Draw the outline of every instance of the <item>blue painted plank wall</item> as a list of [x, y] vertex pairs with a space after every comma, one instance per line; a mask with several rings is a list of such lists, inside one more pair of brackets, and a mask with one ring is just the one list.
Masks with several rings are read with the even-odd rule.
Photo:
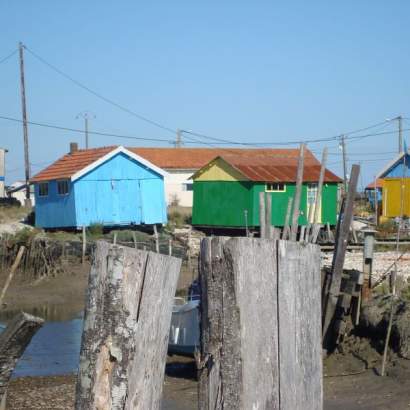
[[74, 187], [76, 199], [76, 214], [77, 226], [88, 225], [95, 223], [101, 223], [107, 225], [114, 225], [166, 223], [166, 215], [164, 185], [162, 177], [143, 165], [125, 155], [120, 153], [82, 177], [74, 183]]
[[75, 195], [73, 185], [69, 182], [69, 193], [66, 195], [59, 195], [57, 189], [57, 181], [49, 181], [48, 196], [39, 196], [39, 185], [35, 184], [35, 223], [36, 227], [50, 228], [59, 227], [72, 227], [77, 225], [76, 221], [75, 200]]
[[410, 155], [407, 154], [406, 157], [405, 162], [403, 159], [398, 163], [391, 168], [385, 175], [384, 177], [387, 178], [401, 178], [403, 177], [403, 173], [404, 161], [406, 166], [405, 171], [405, 175], [406, 177], [410, 177]]

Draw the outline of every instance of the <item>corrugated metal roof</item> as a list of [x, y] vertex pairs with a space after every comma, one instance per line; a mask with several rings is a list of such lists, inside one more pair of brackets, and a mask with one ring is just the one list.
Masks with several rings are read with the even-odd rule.
[[374, 189], [376, 185], [376, 188], [382, 188], [383, 186], [383, 179], [378, 178], [376, 181], [374, 181], [367, 185], [365, 189]]
[[[196, 170], [201, 168], [217, 156], [231, 156], [255, 158], [277, 158], [280, 164], [283, 160], [290, 161], [297, 161], [299, 149], [264, 149], [208, 148], [159, 148], [129, 147], [128, 150], [146, 159], [153, 164], [160, 168], [166, 169]], [[77, 172], [101, 158], [119, 146], [108, 146], [99, 148], [78, 150], [72, 154], [65, 155], [49, 166], [35, 175], [30, 181], [34, 182], [46, 181], [50, 180], [69, 178]], [[319, 163], [310, 151], [306, 149], [305, 160], [306, 164], [310, 162]]]
[[[222, 155], [222, 159], [240, 172], [246, 177], [253, 181], [278, 182], [295, 182], [296, 178], [298, 161], [298, 157], [284, 155], [282, 156], [250, 156]], [[319, 178], [321, 165], [319, 161], [307, 150], [304, 162], [304, 167], [303, 180], [306, 182], [317, 182]], [[324, 182], [342, 182], [342, 180], [328, 169], [325, 170]]]

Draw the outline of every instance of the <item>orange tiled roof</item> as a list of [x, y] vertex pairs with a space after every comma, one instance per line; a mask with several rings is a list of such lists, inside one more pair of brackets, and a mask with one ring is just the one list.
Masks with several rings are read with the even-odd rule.
[[376, 188], [382, 188], [383, 186], [383, 179], [378, 178], [376, 181], [374, 181], [367, 185], [365, 189], [374, 189], [376, 185]]
[[[198, 170], [215, 158], [221, 156], [250, 157], [249, 161], [254, 161], [256, 157], [261, 158], [266, 157], [271, 159], [276, 158], [276, 161], [282, 165], [287, 164], [293, 167], [297, 163], [297, 159], [299, 154], [299, 149], [265, 149], [209, 148], [159, 148], [129, 147], [128, 150], [144, 158], [158, 167], [164, 169], [171, 169]], [[31, 181], [36, 182], [68, 178], [118, 147], [119, 146], [109, 146], [100, 148], [79, 150], [71, 154], [67, 154], [62, 157], [46, 168], [34, 176]], [[305, 164], [317, 165], [320, 166], [319, 162], [309, 150], [305, 150]]]

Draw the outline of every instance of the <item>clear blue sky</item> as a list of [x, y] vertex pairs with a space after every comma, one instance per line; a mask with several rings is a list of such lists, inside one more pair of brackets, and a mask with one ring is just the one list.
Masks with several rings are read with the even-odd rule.
[[[261, 141], [273, 142], [328, 137], [383, 121], [398, 115], [410, 116], [410, 83], [409, 23], [410, 2], [371, 0], [334, 2], [326, 1], [293, 1], [285, 2], [263, 1], [159, 1], [155, 2], [119, 1], [9, 1], [0, 4], [0, 60], [16, 49], [19, 41], [74, 78], [107, 97], [172, 129], [189, 129], [212, 136], [246, 142]], [[156, 128], [100, 100], [58, 75], [26, 52], [25, 58], [28, 113], [29, 120], [79, 128], [84, 124], [75, 116], [81, 111], [88, 110], [97, 115], [90, 125], [93, 130], [173, 140], [175, 136], [164, 130]], [[397, 135], [389, 134], [347, 143], [349, 163], [362, 161], [363, 171], [361, 183], [366, 184], [397, 151]], [[70, 140], [83, 144], [83, 137], [78, 134], [29, 126], [30, 153], [33, 173], [67, 151]], [[18, 60], [16, 55], [0, 65], [0, 115], [21, 118]], [[7, 157], [8, 183], [23, 176], [22, 125], [0, 120], [0, 144], [10, 150]], [[111, 137], [91, 136], [91, 146], [118, 144], [131, 145], [160, 145], [155, 143], [122, 140]], [[330, 167], [341, 175], [341, 157], [336, 142], [327, 143], [330, 151]], [[324, 143], [309, 145], [319, 156]], [[384, 130], [394, 130], [397, 124], [389, 124]], [[404, 128], [410, 128], [410, 121], [404, 121]]]

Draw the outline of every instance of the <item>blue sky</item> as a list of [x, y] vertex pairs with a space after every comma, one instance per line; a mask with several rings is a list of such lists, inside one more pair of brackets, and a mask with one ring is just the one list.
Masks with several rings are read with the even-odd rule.
[[[242, 142], [266, 141], [271, 143], [329, 137], [377, 123], [401, 114], [410, 117], [410, 56], [408, 52], [410, 3], [406, 1], [291, 1], [285, 2], [263, 1], [159, 1], [155, 2], [123, 1], [5, 1], [0, 4], [0, 60], [15, 49], [19, 41], [49, 62], [92, 89], [124, 106], [173, 130], [177, 128], [188, 129], [211, 136]], [[59, 75], [27, 52], [25, 56], [28, 120], [79, 128], [84, 124], [75, 116], [84, 109], [96, 114], [90, 125], [91, 130], [169, 140], [176, 138], [172, 133], [152, 126], [98, 99]], [[361, 161], [363, 169], [361, 183], [366, 184], [397, 152], [397, 134], [386, 134], [347, 142], [349, 164]], [[76, 133], [29, 126], [30, 153], [33, 173], [67, 151], [70, 140], [83, 143], [83, 136]], [[16, 55], [0, 65], [0, 115], [21, 118], [18, 60]], [[11, 182], [24, 174], [21, 124], [0, 120], [0, 144], [9, 150], [7, 158], [7, 181]], [[161, 143], [122, 140], [111, 137], [91, 136], [91, 146], [118, 144], [155, 146]], [[341, 175], [341, 157], [336, 140], [326, 143], [330, 150], [329, 167]], [[373, 131], [395, 131], [397, 124], [387, 123]], [[319, 157], [325, 143], [308, 144]], [[405, 120], [402, 127], [410, 129], [410, 120]]]

